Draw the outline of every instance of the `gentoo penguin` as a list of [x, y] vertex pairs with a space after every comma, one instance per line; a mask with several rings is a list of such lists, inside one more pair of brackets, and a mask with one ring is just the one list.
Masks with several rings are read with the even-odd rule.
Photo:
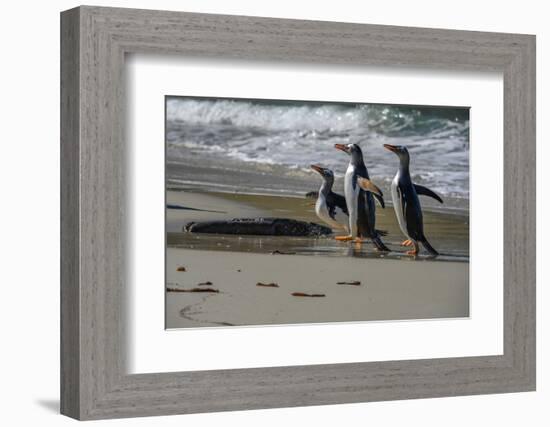
[[349, 236], [337, 236], [336, 239], [343, 241], [354, 239], [359, 242], [361, 238], [370, 238], [377, 249], [383, 251], [389, 251], [380, 238], [380, 234], [375, 228], [375, 203], [374, 198], [375, 196], [383, 208], [385, 206], [383, 196], [381, 190], [370, 181], [367, 169], [364, 162], [361, 148], [356, 144], [335, 144], [335, 148], [345, 152], [350, 156], [350, 161], [345, 175], [344, 186], [345, 197], [349, 215]]
[[318, 217], [332, 228], [349, 234], [349, 228], [348, 209], [346, 203], [345, 197], [332, 191], [334, 180], [334, 175], [332, 170], [316, 165], [311, 165], [311, 168], [320, 174], [323, 179], [323, 182], [320, 188], [315, 205], [315, 212]]
[[399, 168], [392, 182], [391, 187], [393, 204], [400, 228], [403, 233], [407, 238], [402, 244], [404, 246], [414, 246], [413, 250], [407, 252], [407, 254], [416, 255], [419, 251], [419, 247], [418, 242], [422, 243], [428, 252], [433, 255], [438, 255], [438, 253], [430, 244], [425, 237], [423, 227], [423, 216], [421, 206], [418, 195], [423, 195], [431, 197], [443, 204], [442, 199], [430, 189], [413, 183], [409, 171], [410, 156], [406, 147], [384, 144], [385, 148], [393, 152], [398, 156], [400, 161]]

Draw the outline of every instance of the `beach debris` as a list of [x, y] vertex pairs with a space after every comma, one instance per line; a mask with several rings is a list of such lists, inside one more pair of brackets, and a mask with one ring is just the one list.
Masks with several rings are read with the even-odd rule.
[[235, 270], [238, 272], [239, 272], [243, 271], [240, 269]]
[[327, 295], [323, 294], [312, 294], [301, 292], [294, 292], [290, 295], [297, 297], [324, 297]]
[[275, 250], [270, 253], [273, 255], [295, 255], [296, 253], [297, 252], [292, 252], [277, 250]]
[[210, 281], [205, 281], [207, 282], [202, 282], [197, 284], [197, 286], [211, 286], [214, 284]]
[[195, 292], [199, 293], [204, 292], [217, 293], [221, 292], [217, 289], [211, 288], [193, 288], [189, 289], [177, 288], [166, 288], [167, 293], [168, 292]]
[[360, 286], [361, 284], [361, 282], [359, 281], [341, 281], [336, 283], [339, 285], [345, 285]]
[[231, 220], [222, 220], [198, 222], [191, 222], [186, 224], [183, 229], [185, 232], [215, 234], [242, 235], [279, 236], [296, 236], [300, 237], [328, 235], [332, 234], [332, 230], [328, 227], [315, 223], [286, 218], [235, 218]]
[[278, 289], [279, 285], [276, 283], [265, 283], [259, 282], [255, 285], [261, 287], [277, 287]]
[[184, 266], [181, 266], [177, 267], [176, 271], [181, 272], [185, 272], [187, 271], [185, 267]]

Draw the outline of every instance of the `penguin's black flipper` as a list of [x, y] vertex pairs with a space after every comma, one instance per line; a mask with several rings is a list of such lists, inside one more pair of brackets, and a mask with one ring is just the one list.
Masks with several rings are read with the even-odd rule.
[[335, 206], [341, 209], [344, 214], [349, 215], [346, 201], [345, 197], [337, 193], [335, 193], [331, 191], [326, 197], [327, 204]]
[[443, 203], [443, 200], [435, 193], [431, 190], [423, 186], [417, 184], [413, 184], [418, 195], [423, 195], [434, 198], [436, 200], [441, 203]]
[[317, 199], [319, 195], [319, 192], [317, 191], [311, 191], [305, 194], [305, 198], [312, 199]]
[[385, 203], [382, 195], [374, 194], [373, 195], [377, 200], [382, 208], [385, 208]]
[[373, 195], [378, 196], [383, 199], [383, 194], [381, 190], [369, 179], [362, 177], [358, 177], [357, 182], [361, 188], [365, 191], [371, 192]]

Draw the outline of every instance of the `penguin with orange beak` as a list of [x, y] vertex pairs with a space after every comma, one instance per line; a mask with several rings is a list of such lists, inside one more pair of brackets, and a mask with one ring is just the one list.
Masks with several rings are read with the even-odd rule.
[[335, 148], [346, 153], [350, 156], [350, 161], [345, 175], [344, 184], [344, 190], [346, 203], [349, 215], [349, 235], [345, 236], [336, 236], [335, 238], [340, 241], [345, 241], [354, 240], [360, 243], [362, 238], [370, 238], [377, 250], [382, 251], [390, 251], [380, 239], [380, 234], [375, 227], [375, 197], [384, 209], [385, 205], [383, 195], [380, 189], [370, 181], [369, 175], [363, 157], [363, 153], [358, 144], [335, 144]]
[[315, 212], [317, 216], [334, 230], [343, 231], [348, 234], [348, 210], [344, 196], [333, 191], [334, 177], [333, 171], [328, 168], [321, 167], [320, 165], [311, 165], [310, 168], [320, 174], [323, 180], [317, 198], [315, 205]]
[[419, 241], [425, 248], [431, 255], [435, 256], [439, 254], [431, 245], [426, 238], [424, 232], [422, 210], [418, 195], [422, 195], [434, 198], [438, 202], [443, 203], [442, 199], [430, 189], [412, 182], [409, 169], [410, 157], [408, 150], [405, 146], [397, 146], [388, 144], [384, 144], [384, 148], [396, 154], [399, 158], [399, 167], [397, 172], [391, 185], [392, 197], [394, 208], [401, 231], [408, 238], [401, 244], [404, 246], [413, 246], [412, 250], [406, 253], [410, 255], [417, 255], [419, 251]]

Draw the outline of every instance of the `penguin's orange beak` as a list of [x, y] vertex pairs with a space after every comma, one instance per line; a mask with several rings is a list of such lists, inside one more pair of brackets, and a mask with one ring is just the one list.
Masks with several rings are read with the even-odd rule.
[[310, 168], [321, 174], [323, 174], [323, 168], [321, 166], [317, 165], [311, 165]]
[[348, 151], [348, 147], [346, 145], [342, 144], [335, 144], [334, 147], [339, 150], [343, 151], [347, 153]]
[[382, 146], [390, 151], [394, 152], [394, 153], [398, 151], [398, 148], [396, 146], [388, 144], [383, 144], [384, 145]]

